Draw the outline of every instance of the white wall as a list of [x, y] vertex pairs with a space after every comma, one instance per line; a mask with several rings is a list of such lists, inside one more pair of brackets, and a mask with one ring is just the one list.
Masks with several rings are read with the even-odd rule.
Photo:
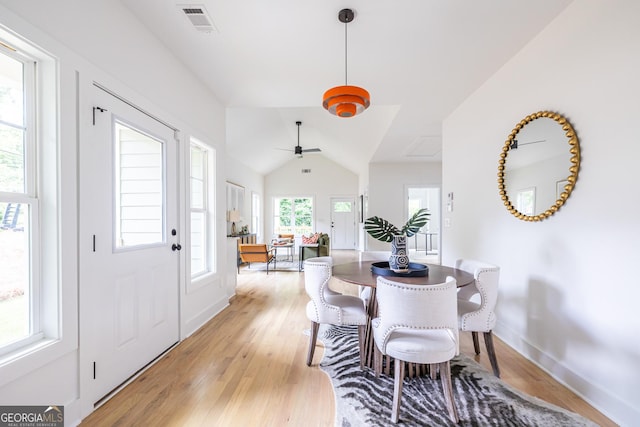
[[[159, 43], [144, 28], [119, 2], [89, 2], [70, 0], [63, 2], [1, 0], [0, 25], [19, 34], [58, 58], [60, 83], [58, 89], [61, 99], [59, 121], [61, 172], [60, 180], [61, 226], [59, 233], [62, 239], [59, 261], [61, 268], [62, 340], [44, 351], [24, 356], [17, 362], [0, 365], [0, 400], [1, 404], [40, 405], [59, 404], [65, 406], [65, 416], [68, 426], [76, 423], [92, 409], [93, 403], [83, 400], [83, 382], [88, 370], [82, 360], [82, 329], [78, 343], [79, 309], [79, 291], [83, 284], [78, 282], [78, 233], [76, 212], [82, 215], [81, 202], [77, 198], [77, 153], [89, 132], [86, 118], [92, 106], [86, 95], [91, 89], [91, 82], [95, 80], [179, 129], [181, 142], [181, 169], [185, 172], [189, 135], [193, 136], [216, 149], [217, 206], [218, 230], [224, 230], [225, 189], [224, 110], [212, 93], [197, 80]], [[229, 295], [225, 286], [225, 233], [220, 231], [217, 235], [217, 271], [196, 287], [186, 288], [186, 276], [181, 284], [181, 337], [187, 336], [205, 321], [227, 305]], [[186, 181], [182, 180], [181, 201], [185, 202]], [[183, 267], [189, 251], [182, 250]], [[183, 236], [185, 221], [183, 217], [179, 234]], [[54, 353], [49, 348], [61, 349]]]
[[[407, 185], [440, 187], [442, 179], [442, 167], [440, 163], [418, 162], [414, 163], [371, 163], [369, 169], [368, 208], [365, 217], [377, 216], [386, 219], [398, 227], [402, 227], [407, 221], [406, 215], [407, 205], [405, 188]], [[372, 251], [385, 251], [390, 250], [390, 243], [381, 242], [372, 238], [366, 233], [366, 249]]]
[[[320, 154], [307, 154], [302, 159], [292, 156], [292, 160], [265, 176], [264, 219], [265, 240], [269, 240], [273, 235], [273, 197], [303, 196], [314, 198], [314, 229], [318, 232], [322, 232], [331, 235], [330, 220], [331, 220], [330, 197], [351, 197], [356, 201], [358, 189], [358, 176]], [[311, 169], [311, 173], [303, 174], [301, 169]]]
[[[637, 185], [640, 180], [638, 127], [640, 83], [640, 3], [634, 0], [583, 0], [574, 2], [535, 39], [455, 111], [444, 123], [443, 193], [455, 192], [454, 211], [443, 215], [451, 221], [451, 228], [444, 228], [443, 263], [451, 265], [458, 257], [479, 258], [502, 266], [496, 334], [572, 388], [621, 425], [636, 425], [640, 417], [640, 398], [637, 389], [640, 379], [640, 346], [637, 338], [640, 322], [637, 309], [640, 292], [635, 269], [639, 263], [640, 222], [637, 215], [640, 210]], [[504, 142], [515, 125], [527, 115], [540, 110], [552, 110], [564, 115], [573, 124], [581, 143], [582, 163], [576, 187], [567, 203], [551, 218], [539, 223], [522, 222], [507, 212], [499, 196], [496, 182], [498, 160]]]

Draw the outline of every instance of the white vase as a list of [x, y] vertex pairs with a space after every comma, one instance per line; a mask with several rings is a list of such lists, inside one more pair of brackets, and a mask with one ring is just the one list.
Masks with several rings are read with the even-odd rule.
[[389, 265], [390, 269], [395, 270], [403, 270], [408, 269], [409, 263], [409, 258], [407, 254], [406, 243], [406, 235], [395, 235], [391, 243], [392, 243], [391, 255], [389, 259]]

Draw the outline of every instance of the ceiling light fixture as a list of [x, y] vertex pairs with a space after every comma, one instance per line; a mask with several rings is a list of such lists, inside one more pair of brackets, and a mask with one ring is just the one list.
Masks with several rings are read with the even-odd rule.
[[331, 88], [324, 93], [323, 100], [323, 107], [331, 113], [340, 117], [352, 117], [368, 108], [370, 104], [370, 97], [369, 92], [362, 88], [348, 85], [347, 80], [347, 24], [354, 20], [354, 12], [350, 9], [344, 9], [339, 12], [338, 17], [339, 21], [345, 24], [345, 85]]

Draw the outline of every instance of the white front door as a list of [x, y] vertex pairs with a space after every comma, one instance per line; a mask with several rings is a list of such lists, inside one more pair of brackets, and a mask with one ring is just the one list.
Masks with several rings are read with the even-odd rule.
[[81, 378], [87, 379], [83, 396], [95, 403], [179, 340], [179, 256], [177, 191], [177, 143], [172, 129], [98, 88], [92, 87], [93, 124], [80, 149], [80, 280]]
[[331, 249], [356, 249], [356, 209], [354, 199], [350, 198], [331, 198]]

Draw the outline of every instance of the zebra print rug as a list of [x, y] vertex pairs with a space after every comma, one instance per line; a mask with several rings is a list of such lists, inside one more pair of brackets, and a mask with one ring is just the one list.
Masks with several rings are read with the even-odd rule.
[[[561, 426], [598, 426], [585, 418], [518, 391], [501, 381], [470, 358], [461, 355], [451, 362], [452, 377], [456, 405], [461, 426], [538, 426], [542, 427]], [[393, 394], [393, 378], [385, 375], [376, 378], [370, 369], [360, 370], [356, 328], [332, 326], [320, 331], [325, 347], [325, 353], [319, 367], [331, 378], [336, 398], [336, 426], [345, 427], [394, 425], [389, 421]], [[440, 380], [433, 381], [428, 377], [405, 379], [398, 426], [455, 426], [448, 417]]]

